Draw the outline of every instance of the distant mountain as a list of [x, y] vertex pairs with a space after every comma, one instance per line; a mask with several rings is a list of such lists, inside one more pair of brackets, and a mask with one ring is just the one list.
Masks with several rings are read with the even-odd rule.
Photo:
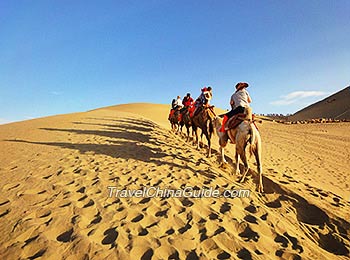
[[291, 121], [297, 121], [302, 120], [323, 118], [340, 119], [338, 120], [345, 119], [350, 119], [350, 85], [344, 89], [328, 97], [305, 108], [297, 112], [288, 118]]

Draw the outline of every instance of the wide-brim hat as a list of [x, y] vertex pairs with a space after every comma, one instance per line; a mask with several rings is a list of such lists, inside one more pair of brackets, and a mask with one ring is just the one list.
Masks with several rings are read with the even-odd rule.
[[235, 87], [236, 87], [237, 90], [241, 89], [246, 88], [250, 85], [249, 84], [245, 82], [241, 82], [237, 83]]

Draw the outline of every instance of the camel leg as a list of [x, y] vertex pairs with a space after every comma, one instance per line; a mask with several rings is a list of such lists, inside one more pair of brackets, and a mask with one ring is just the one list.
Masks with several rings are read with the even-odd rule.
[[263, 187], [262, 177], [262, 173], [261, 156], [261, 147], [259, 147], [259, 144], [256, 149], [254, 151], [255, 158], [257, 163], [257, 168], [259, 175], [259, 179], [258, 192], [264, 192]]
[[199, 143], [198, 129], [197, 127], [194, 131], [195, 133], [195, 138], [196, 136], [195, 141], [197, 147], [195, 148], [198, 150], [200, 150]]
[[243, 152], [241, 154], [241, 158], [243, 162], [244, 166], [244, 173], [240, 181], [241, 183], [243, 182], [245, 178], [247, 173], [248, 173], [249, 169], [249, 167], [245, 151], [244, 149]]
[[192, 142], [194, 146], [195, 144], [196, 130], [196, 129], [193, 125], [192, 130]]
[[207, 157], [209, 158], [211, 155], [211, 139], [210, 134], [208, 135], [207, 133], [206, 138], [207, 136], [208, 146], [208, 152]]
[[235, 155], [236, 169], [235, 171], [236, 175], [240, 175], [240, 171], [239, 166], [240, 156], [238, 152], [236, 151]]
[[186, 141], [187, 143], [190, 139], [190, 126], [186, 126], [187, 130], [187, 141]]
[[194, 134], [195, 136], [193, 127], [192, 125], [192, 133], [191, 138], [192, 136], [192, 142], [194, 139]]
[[209, 158], [211, 155], [211, 140], [212, 136], [211, 125], [210, 125], [211, 123], [208, 119], [206, 126], [206, 128], [205, 135], [208, 142], [208, 152], [207, 157]]
[[196, 137], [197, 145], [196, 149], [199, 150], [200, 150], [200, 143], [197, 131], [196, 132]]
[[221, 160], [222, 165], [223, 164], [227, 164], [227, 162], [225, 158], [224, 152], [224, 148], [225, 147], [221, 146], [220, 146], [219, 150], [220, 148]]

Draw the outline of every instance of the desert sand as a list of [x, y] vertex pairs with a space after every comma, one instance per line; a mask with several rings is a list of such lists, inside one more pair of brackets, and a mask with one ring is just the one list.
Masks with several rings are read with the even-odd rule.
[[[129, 104], [98, 109], [87, 112], [55, 116], [4, 125], [0, 126], [0, 231], [0, 259], [274, 259], [349, 259], [350, 245], [350, 123], [295, 125], [287, 125], [264, 121], [258, 125], [263, 141], [263, 172], [264, 194], [256, 193], [257, 177], [254, 161], [250, 159], [252, 169], [244, 183], [238, 183], [233, 171], [234, 145], [230, 144], [226, 154], [230, 166], [226, 168], [220, 167], [217, 138], [213, 141], [215, 150], [212, 157], [206, 159], [204, 147], [199, 151], [182, 136], [172, 133], [167, 119], [169, 106], [152, 104]], [[165, 198], [109, 197], [109, 186], [130, 190], [145, 187], [155, 187], [179, 189], [185, 187], [225, 189], [247, 189], [251, 191], [249, 198]]]
[[291, 121], [295, 121], [313, 119], [325, 118], [329, 118], [339, 120], [350, 120], [350, 85], [342, 90], [325, 98], [322, 100], [308, 106], [297, 112], [288, 118]]

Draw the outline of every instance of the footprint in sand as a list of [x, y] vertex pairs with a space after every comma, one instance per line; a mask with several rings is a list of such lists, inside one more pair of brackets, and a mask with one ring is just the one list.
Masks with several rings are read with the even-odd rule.
[[253, 214], [256, 213], [257, 213], [257, 208], [255, 206], [251, 205], [250, 205], [246, 207], [245, 210]]
[[286, 231], [283, 235], [289, 239], [289, 240], [292, 244], [292, 249], [296, 250], [297, 251], [299, 252], [297, 253], [302, 253], [303, 251], [303, 247], [298, 244], [298, 242], [297, 238], [294, 237], [290, 235], [289, 235]]
[[104, 234], [105, 236], [103, 240], [100, 242], [104, 245], [111, 245], [111, 248], [115, 247], [115, 242], [118, 236], [118, 233], [115, 228], [112, 228], [105, 230]]
[[184, 233], [192, 227], [188, 222], [184, 227], [178, 229], [179, 233], [182, 234]]
[[76, 215], [71, 218], [71, 222], [72, 224], [76, 224], [78, 221], [78, 219], [79, 221], [81, 217], [78, 215]]
[[78, 199], [78, 201], [82, 201], [86, 199], [88, 197], [85, 193], [85, 195]]
[[149, 248], [151, 249], [149, 249], [142, 255], [140, 259], [143, 260], [151, 260], [154, 253], [153, 249]]
[[155, 215], [157, 217], [163, 217], [163, 216], [167, 217], [167, 213], [169, 209], [166, 209], [162, 211], [158, 211]]
[[73, 179], [72, 181], [66, 184], [67, 185], [71, 185], [75, 183], [75, 181]]
[[193, 249], [188, 255], [187, 254], [186, 260], [199, 260], [199, 258], [197, 254]]
[[201, 242], [207, 239], [208, 237], [207, 233], [207, 229], [205, 227], [203, 228], [200, 230], [199, 229], [200, 236], [200, 240]]
[[165, 234], [170, 235], [172, 234], [176, 231], [172, 228], [171, 228], [165, 232], [167, 233]]
[[146, 228], [142, 228], [139, 232], [138, 235], [140, 236], [144, 236], [148, 234], [149, 233]]
[[84, 193], [85, 193], [85, 189], [87, 188], [84, 187], [82, 187], [75, 192]]
[[213, 236], [219, 235], [220, 234], [226, 231], [225, 228], [220, 226], [214, 233]]
[[91, 198], [88, 203], [83, 206], [83, 208], [86, 208], [94, 205], [95, 203]]
[[250, 223], [254, 224], [258, 224], [257, 219], [257, 218], [252, 215], [249, 214], [245, 216], [244, 219], [245, 220]]
[[220, 218], [219, 217], [218, 214], [214, 213], [212, 213], [209, 215], [209, 219], [211, 220], [215, 220]]
[[100, 214], [100, 212], [99, 212], [93, 217], [95, 217], [90, 223], [88, 227], [92, 226], [93, 225], [97, 224], [101, 222], [102, 218]]
[[242, 249], [241, 250], [237, 252], [237, 257], [241, 259], [247, 260], [251, 260], [252, 259], [252, 255], [251, 254], [247, 249], [244, 248]]
[[71, 205], [71, 202], [68, 202], [59, 206], [61, 208], [66, 207]]
[[35, 241], [39, 236], [40, 235], [35, 235], [37, 236], [34, 236], [24, 241], [24, 245], [21, 247], [22, 249], [32, 242], [33, 241]]
[[231, 257], [231, 255], [225, 251], [217, 255], [217, 259], [221, 259], [219, 260], [224, 259], [230, 259]]
[[182, 205], [186, 207], [191, 207], [194, 203], [190, 200], [187, 198], [185, 198], [185, 199], [181, 201]]
[[231, 205], [229, 203], [225, 202], [221, 205], [220, 209], [220, 213], [224, 214], [225, 213], [229, 211], [230, 211], [231, 207]]
[[278, 234], [274, 240], [275, 242], [280, 243], [282, 247], [287, 248], [288, 246], [288, 241], [286, 237], [279, 235]]
[[144, 204], [149, 202], [150, 200], [150, 198], [144, 198], [138, 203]]
[[56, 238], [57, 240], [57, 241], [65, 243], [71, 241], [72, 241], [73, 228], [71, 228], [71, 229], [61, 234]]
[[50, 215], [51, 215], [51, 210], [45, 209], [41, 209], [36, 212], [36, 216], [39, 218], [44, 218]]
[[38, 258], [43, 256], [47, 250], [47, 248], [45, 248], [38, 251], [38, 252], [33, 255], [27, 258], [31, 260], [34, 259]]
[[5, 190], [9, 191], [16, 188], [20, 186], [20, 184], [18, 183], [16, 184], [8, 184], [3, 187], [3, 189], [7, 189]]
[[141, 221], [144, 217], [144, 215], [143, 214], [139, 214], [139, 215], [132, 219], [131, 222], [135, 223]]
[[264, 214], [259, 218], [265, 221], [267, 220], [268, 213]]
[[256, 242], [258, 241], [260, 237], [258, 233], [252, 230], [249, 225], [244, 225], [246, 226], [243, 232], [239, 233], [239, 236], [245, 239], [243, 240], [247, 242], [251, 240], [252, 240]]
[[44, 179], [49, 179], [52, 175], [53, 174], [42, 177]]

